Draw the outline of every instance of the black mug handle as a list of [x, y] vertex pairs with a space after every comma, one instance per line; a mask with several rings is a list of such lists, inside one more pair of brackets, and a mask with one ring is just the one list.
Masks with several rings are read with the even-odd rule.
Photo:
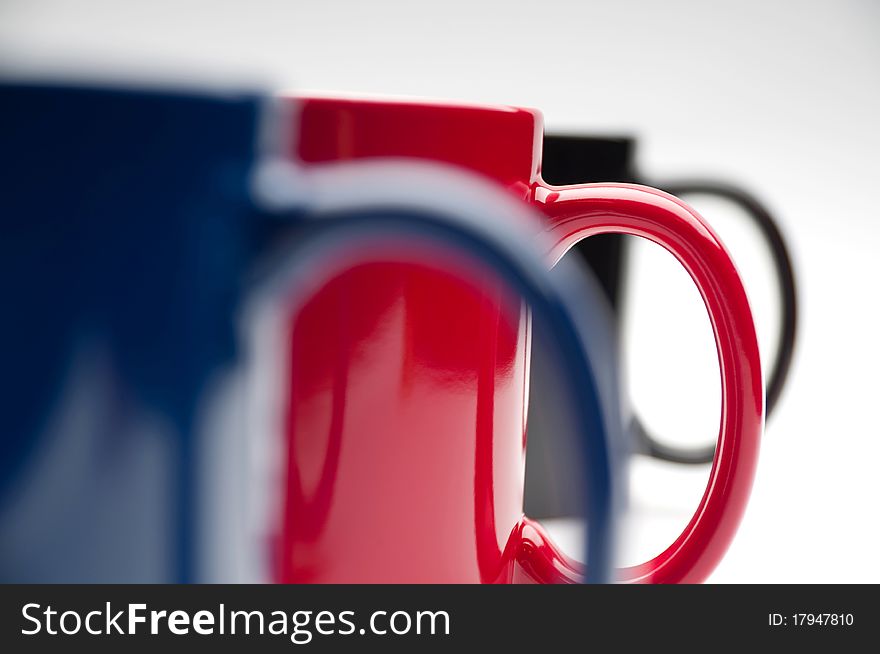
[[[695, 179], [655, 183], [650, 184], [678, 197], [696, 194], [709, 195], [726, 199], [742, 208], [758, 228], [770, 249], [782, 303], [782, 316], [778, 336], [778, 344], [766, 388], [766, 417], [771, 416], [787, 380], [795, 345], [798, 318], [796, 285], [791, 258], [783, 236], [776, 222], [764, 205], [748, 192], [734, 185], [717, 181]], [[715, 444], [702, 447], [681, 447], [664, 444], [651, 435], [636, 416], [633, 421], [632, 431], [637, 451], [661, 460], [686, 464], [702, 464], [712, 462], [715, 452]]]

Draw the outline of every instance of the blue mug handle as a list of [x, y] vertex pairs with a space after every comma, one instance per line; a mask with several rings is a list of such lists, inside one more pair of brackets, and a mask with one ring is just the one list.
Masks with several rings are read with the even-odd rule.
[[303, 172], [286, 163], [271, 162], [257, 172], [257, 194], [269, 212], [310, 226], [296, 241], [296, 251], [285, 255], [292, 277], [321, 258], [331, 256], [349, 266], [370, 260], [369, 249], [362, 247], [365, 242], [410, 239], [448, 248], [471, 262], [490, 266], [510, 288], [518, 292], [530, 307], [536, 328], [552, 334], [553, 352], [572, 409], [585, 476], [587, 534], [585, 582], [594, 583], [612, 582], [615, 514], [615, 468], [613, 446], [615, 426], [604, 405], [586, 343], [590, 333], [589, 307], [583, 306], [577, 284], [569, 284], [547, 270], [542, 254], [552, 249], [535, 243], [534, 219], [525, 206], [477, 180], [435, 163], [407, 162], [334, 164], [315, 171]]

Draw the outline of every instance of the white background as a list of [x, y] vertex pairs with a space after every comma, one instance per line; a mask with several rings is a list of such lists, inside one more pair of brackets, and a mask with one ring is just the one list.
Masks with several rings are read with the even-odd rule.
[[[880, 582], [876, 558], [880, 548], [877, 403], [880, 399], [878, 327], [880, 143], [880, 3], [871, 0], [694, 2], [652, 1], [435, 2], [380, 1], [250, 2], [153, 0], [149, 2], [0, 0], [0, 65], [9, 69], [151, 77], [167, 76], [241, 80], [255, 75], [273, 87], [410, 95], [540, 107], [549, 130], [639, 134], [641, 171], [650, 176], [700, 175], [724, 177], [752, 189], [775, 211], [790, 242], [800, 283], [801, 327], [791, 382], [768, 429], [752, 500], [736, 541], [711, 580], [721, 582]], [[633, 400], [654, 429], [695, 443], [716, 432], [719, 410], [717, 368], [708, 323], [695, 289], [667, 254], [645, 245], [635, 260], [628, 326]], [[701, 493], [708, 472], [638, 460], [634, 465], [633, 525], [625, 558], [631, 561], [655, 553], [685, 523]], [[778, 318], [771, 269], [758, 239], [724, 206], [698, 204], [728, 244], [748, 284], [764, 352], [770, 352]], [[576, 552], [576, 530], [559, 523], [553, 529]]]

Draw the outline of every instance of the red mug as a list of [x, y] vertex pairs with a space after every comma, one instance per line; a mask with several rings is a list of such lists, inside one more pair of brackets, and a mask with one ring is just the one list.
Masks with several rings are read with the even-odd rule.
[[[558, 551], [538, 524], [522, 515], [530, 341], [529, 314], [495, 284], [478, 285], [433, 265], [378, 263], [357, 266], [332, 279], [290, 317], [290, 387], [286, 417], [287, 448], [275, 580], [298, 583], [419, 582], [432, 583], [579, 582], [583, 567]], [[726, 249], [708, 225], [688, 205], [656, 189], [629, 184], [546, 185], [539, 175], [543, 117], [535, 109], [328, 98], [295, 98], [290, 156], [308, 167], [356, 159], [416, 158], [448, 163], [490, 179], [541, 211], [547, 220], [534, 228], [548, 232], [556, 246], [548, 254], [548, 268], [580, 240], [601, 232], [642, 236], [669, 250], [689, 272], [704, 299], [713, 326], [722, 376], [722, 416], [716, 456], [706, 491], [687, 528], [664, 552], [646, 563], [617, 571], [620, 581], [662, 583], [704, 581], [723, 556], [743, 515], [753, 481], [763, 423], [763, 386], [755, 329], [743, 284]]]

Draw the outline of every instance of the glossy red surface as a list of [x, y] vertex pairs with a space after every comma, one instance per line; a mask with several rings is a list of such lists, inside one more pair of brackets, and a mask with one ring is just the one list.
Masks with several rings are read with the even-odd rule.
[[756, 469], [760, 437], [763, 430], [763, 385], [756, 337], [747, 296], [735, 267], [720, 240], [698, 215], [684, 203], [661, 191], [640, 186], [604, 184], [562, 188], [536, 187], [535, 201], [549, 218], [549, 229], [559, 243], [553, 257], [559, 258], [566, 249], [582, 238], [599, 233], [624, 233], [644, 237], [666, 248], [681, 262], [697, 285], [709, 313], [716, 342], [721, 372], [722, 416], [716, 455], [705, 494], [686, 529], [661, 555], [644, 564], [621, 571], [621, 580], [663, 583], [697, 582], [705, 579], [721, 559], [734, 536], [745, 509]]
[[[291, 320], [291, 387], [288, 417], [287, 486], [277, 558], [277, 580], [288, 582], [571, 582], [579, 580], [580, 567], [555, 549], [541, 529], [522, 514], [530, 333], [528, 314], [491, 279], [468, 280], [427, 261], [421, 266], [386, 263], [359, 266], [329, 281]], [[489, 177], [542, 209], [548, 220], [535, 228], [547, 230], [557, 239], [548, 266], [578, 240], [604, 231], [640, 235], [668, 248], [691, 274], [705, 301], [715, 333], [722, 373], [722, 421], [717, 454], [704, 498], [685, 531], [663, 554], [640, 566], [619, 571], [622, 581], [669, 583], [702, 581], [727, 550], [745, 509], [754, 474], [763, 422], [763, 393], [756, 337], [746, 294], [731, 259], [713, 232], [693, 210], [669, 195], [645, 187], [607, 184], [554, 188], [540, 180], [541, 116], [535, 110], [311, 98], [300, 100], [291, 154], [310, 164], [365, 158], [418, 157], [450, 163]]]
[[542, 135], [541, 117], [537, 112], [520, 108], [429, 104], [401, 101], [392, 102], [310, 98], [299, 103], [299, 128], [293, 131], [292, 147], [299, 159], [307, 163], [325, 163], [339, 160], [410, 157], [449, 163], [493, 180], [525, 199], [530, 195], [532, 182], [538, 177]]

